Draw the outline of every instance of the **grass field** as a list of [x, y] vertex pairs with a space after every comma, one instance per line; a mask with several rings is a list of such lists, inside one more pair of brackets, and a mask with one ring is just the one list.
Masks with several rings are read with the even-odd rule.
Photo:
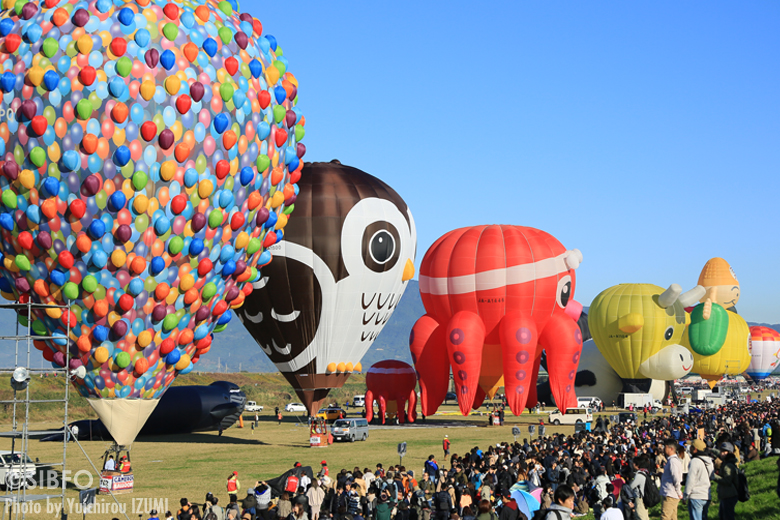
[[[405, 440], [408, 447], [403, 463], [408, 468], [419, 472], [429, 454], [441, 458], [441, 440], [445, 434], [450, 437], [453, 453], [463, 453], [476, 446], [483, 448], [501, 441], [513, 441], [512, 426], [519, 426], [522, 432], [521, 439], [528, 436], [528, 426], [546, 418], [546, 414], [515, 417], [508, 413], [504, 427], [487, 427], [487, 416], [472, 415], [466, 418], [459, 415], [455, 406], [443, 406], [440, 414], [427, 418], [425, 427], [372, 428], [368, 441], [336, 444], [325, 448], [309, 448], [308, 428], [288, 413], [280, 426], [273, 416], [273, 407], [296, 399], [278, 374], [190, 374], [178, 384], [207, 384], [216, 379], [232, 380], [241, 386], [249, 398], [265, 406], [258, 428], [253, 431], [248, 420], [243, 429], [234, 427], [225, 431], [221, 437], [215, 432], [140, 438], [133, 445], [132, 454], [135, 488], [134, 494], [117, 496], [129, 519], [154, 507], [161, 509], [167, 499], [168, 508], [175, 511], [182, 496], [199, 503], [209, 490], [226, 501], [225, 480], [232, 471], [238, 471], [243, 490], [259, 479], [266, 479], [279, 475], [297, 462], [317, 468], [321, 460], [327, 459], [332, 469], [374, 467], [379, 461], [386, 466], [398, 462], [397, 444]], [[763, 461], [747, 467], [754, 496], [752, 501], [737, 507], [743, 518], [780, 518], [774, 487], [777, 472], [773, 461]], [[50, 405], [42, 405], [31, 413], [31, 429], [61, 428], [61, 417], [56, 421], [57, 409]], [[30, 444], [29, 455], [44, 462], [58, 462], [62, 455], [62, 443], [46, 443], [33, 440]], [[66, 468], [72, 473], [92, 470], [88, 460], [75, 443], [69, 443]], [[61, 391], [61, 381], [49, 379], [32, 381], [35, 398]], [[336, 394], [333, 400], [342, 403], [349, 397], [364, 391], [363, 379], [357, 376], [353, 382]], [[108, 442], [81, 442], [87, 454], [98, 467]], [[93, 416], [83, 398], [74, 396], [70, 407], [72, 420]], [[111, 498], [101, 496], [97, 501], [109, 510], [89, 515], [94, 518], [124, 517], [110, 512]], [[45, 502], [41, 513], [26, 515], [30, 518], [58, 518], [53, 509], [47, 514]], [[0, 429], [10, 430], [9, 410], [3, 410], [0, 416]], [[547, 434], [574, 431], [572, 426], [547, 426]], [[77, 489], [70, 483], [67, 498], [77, 502]], [[10, 440], [0, 438], [0, 449], [10, 449]], [[84, 486], [88, 479], [85, 472], [78, 482]], [[717, 509], [713, 508], [709, 518], [717, 518]], [[8, 397], [6, 390], [1, 390], [0, 400]]]

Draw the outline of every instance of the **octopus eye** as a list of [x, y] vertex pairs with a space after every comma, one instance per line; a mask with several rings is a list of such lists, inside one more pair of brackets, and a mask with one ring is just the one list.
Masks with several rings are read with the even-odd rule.
[[665, 340], [669, 341], [672, 337], [674, 332], [674, 328], [671, 326], [667, 328], [664, 334]]
[[556, 302], [561, 308], [565, 308], [572, 296], [572, 280], [570, 275], [566, 275], [559, 280], [556, 293]]

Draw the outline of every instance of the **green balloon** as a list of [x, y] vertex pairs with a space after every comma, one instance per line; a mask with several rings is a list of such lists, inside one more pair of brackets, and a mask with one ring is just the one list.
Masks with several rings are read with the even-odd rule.
[[224, 218], [222, 214], [221, 210], [215, 208], [209, 215], [208, 219], [208, 223], [209, 227], [213, 229], [216, 228], [222, 224]]
[[142, 171], [138, 171], [133, 174], [132, 181], [135, 190], [138, 191], [145, 189], [148, 183], [148, 175]]
[[195, 164], [196, 171], [201, 174], [205, 172], [208, 165], [208, 161], [206, 157], [202, 154], [200, 154], [197, 158]]
[[169, 41], [174, 41], [178, 35], [179, 29], [177, 25], [169, 22], [163, 28], [163, 34]]
[[44, 55], [50, 58], [54, 56], [57, 52], [59, 48], [58, 41], [54, 38], [49, 37], [45, 39], [43, 43], [42, 48]]
[[259, 251], [262, 246], [262, 243], [260, 239], [253, 237], [249, 241], [247, 248], [247, 255], [251, 255]]
[[722, 347], [725, 341], [728, 330], [729, 322], [728, 311], [718, 304], [712, 302], [710, 317], [705, 320], [703, 316], [703, 311], [706, 304], [699, 304], [691, 311], [691, 322], [686, 331], [691, 348], [699, 355], [708, 356], [716, 354]]
[[234, 186], [235, 179], [233, 176], [229, 176], [225, 179], [222, 190], [232, 191]]
[[121, 351], [116, 355], [114, 360], [117, 366], [121, 368], [125, 368], [129, 365], [131, 360], [130, 356], [127, 352]]
[[14, 158], [17, 163], [18, 164], [22, 164], [25, 160], [25, 153], [24, 148], [21, 147], [21, 145], [17, 145], [14, 149]]
[[42, 336], [48, 336], [46, 327], [45, 323], [41, 320], [37, 320], [33, 322], [31, 327], [35, 335]]
[[149, 276], [145, 281], [144, 283], [144, 287], [147, 292], [150, 293], [154, 291], [157, 286], [158, 285], [156, 281], [153, 277]]
[[96, 278], [92, 275], [88, 275], [84, 277], [81, 283], [83, 290], [89, 293], [93, 293], [98, 287], [98, 282]]
[[218, 33], [220, 37], [225, 45], [229, 45], [231, 42], [233, 38], [233, 33], [230, 29], [226, 27], [223, 27], [219, 29]]
[[234, 89], [233, 84], [225, 82], [220, 87], [220, 94], [223, 100], [224, 101], [228, 101], [232, 99], [234, 93]]
[[[50, 106], [47, 106], [43, 111], [43, 115], [47, 121], [48, 125], [52, 125], [55, 123], [56, 119], [56, 112], [54, 108]], [[56, 45], [56, 40], [55, 43]]]
[[87, 120], [91, 117], [93, 110], [93, 106], [91, 102], [87, 99], [82, 98], [77, 104], [76, 108], [79, 118], [83, 120]]
[[179, 254], [183, 250], [184, 242], [182, 238], [178, 236], [174, 236], [170, 241], [168, 245], [168, 249], [170, 254], [174, 256]]
[[26, 317], [20, 315], [18, 318], [18, 323], [24, 327], [27, 327], [28, 323], [28, 321]]
[[281, 77], [282, 76], [284, 75], [286, 71], [286, 67], [284, 63], [283, 62], [279, 60], [275, 60], [272, 64], [279, 72]]
[[180, 319], [175, 313], [173, 313], [166, 316], [163, 321], [163, 328], [167, 331], [173, 330], [179, 323]]
[[269, 168], [271, 160], [268, 156], [264, 154], [260, 154], [256, 161], [256, 165], [259, 173], [265, 172]]
[[26, 0], [17, 0], [14, 5], [14, 9], [16, 13], [17, 16], [20, 16], [22, 14], [22, 10], [25, 4], [27, 3]]
[[227, 327], [228, 324], [226, 322], [225, 324], [219, 325], [214, 328], [214, 332], [217, 333], [224, 331]]
[[305, 129], [302, 125], [298, 124], [296, 125], [295, 126], [295, 134], [296, 142], [300, 142], [303, 138], [305, 135]]
[[233, 14], [233, 10], [231, 4], [225, 0], [223, 0], [219, 2], [218, 7], [226, 16], [230, 16]]
[[283, 214], [288, 215], [290, 215], [294, 210], [295, 204], [291, 204], [291, 205], [284, 208]]
[[202, 293], [202, 298], [204, 302], [206, 302], [216, 295], [217, 289], [216, 285], [212, 282], [208, 282], [203, 288]]
[[65, 299], [73, 300], [77, 299], [79, 295], [78, 285], [72, 282], [67, 282], [62, 289], [63, 295], [67, 298]]
[[100, 284], [94, 292], [93, 295], [96, 300], [100, 300], [105, 298], [106, 294], [106, 288], [101, 285]]
[[15, 263], [18, 268], [23, 271], [29, 271], [31, 266], [30, 261], [25, 255], [20, 254], [15, 256]]
[[148, 228], [149, 224], [149, 216], [145, 213], [138, 216], [135, 220], [135, 224], [136, 230], [142, 233]]
[[65, 52], [68, 57], [72, 58], [78, 55], [78, 50], [75, 41], [71, 41], [66, 45], [66, 49]]
[[280, 105], [276, 105], [273, 109], [274, 117], [276, 123], [278, 124], [282, 122], [285, 118], [286, 116], [286, 109], [284, 106]]
[[107, 206], [108, 196], [104, 190], [102, 190], [95, 195], [95, 202], [99, 209], [104, 210]]
[[37, 167], [35, 168], [39, 168], [44, 164], [46, 160], [46, 153], [43, 148], [38, 146], [33, 148], [30, 153], [30, 161]]
[[3, 191], [1, 198], [3, 203], [7, 208], [14, 209], [17, 207], [17, 197], [15, 193], [10, 189], [6, 189], [8, 190]]

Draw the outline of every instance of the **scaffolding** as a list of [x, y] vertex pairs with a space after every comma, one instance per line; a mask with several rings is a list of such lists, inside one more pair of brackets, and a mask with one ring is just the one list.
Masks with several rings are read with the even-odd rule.
[[[9, 309], [18, 314], [26, 312], [27, 320], [26, 330], [20, 331], [20, 322], [16, 319], [16, 334], [12, 336], [0, 336], [0, 340], [15, 341], [15, 367], [0, 367], [0, 375], [11, 375], [13, 399], [0, 401], [0, 404], [13, 406], [11, 431], [0, 432], [0, 437], [11, 438], [11, 458], [12, 464], [6, 474], [5, 482], [0, 483], [6, 487], [5, 494], [0, 494], [0, 502], [3, 508], [2, 519], [24, 519], [31, 508], [27, 505], [35, 502], [59, 500], [63, 514], [65, 510], [66, 480], [64, 476], [68, 441], [71, 435], [68, 425], [68, 407], [70, 383], [69, 365], [70, 361], [69, 345], [70, 331], [70, 319], [66, 320], [66, 336], [44, 336], [35, 334], [31, 327], [33, 311], [44, 312], [51, 310], [69, 311], [69, 305], [27, 303], [1, 304], [0, 309]], [[41, 463], [33, 462], [28, 453], [30, 438], [53, 433], [49, 431], [34, 431], [29, 429], [30, 407], [44, 403], [61, 403], [63, 411], [63, 445], [61, 462]], [[66, 341], [64, 352], [64, 366], [60, 368], [35, 368], [31, 366], [34, 341]], [[62, 375], [62, 399], [32, 399], [30, 393], [30, 375], [55, 373], [55, 377]], [[57, 493], [42, 493], [41, 470], [60, 468], [60, 485]], [[27, 492], [33, 483], [36, 487], [35, 492]], [[4, 380], [0, 378], [0, 386]], [[54, 489], [45, 489], [49, 492]]]

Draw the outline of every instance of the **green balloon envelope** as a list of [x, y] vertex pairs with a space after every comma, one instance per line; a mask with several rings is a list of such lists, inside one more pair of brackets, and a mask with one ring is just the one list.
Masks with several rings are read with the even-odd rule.
[[699, 355], [708, 356], [715, 354], [722, 348], [727, 334], [729, 321], [728, 312], [720, 304], [712, 303], [711, 312], [709, 319], [705, 320], [703, 316], [704, 304], [700, 304], [695, 307], [691, 313], [691, 322], [687, 330], [688, 338], [692, 349]]

